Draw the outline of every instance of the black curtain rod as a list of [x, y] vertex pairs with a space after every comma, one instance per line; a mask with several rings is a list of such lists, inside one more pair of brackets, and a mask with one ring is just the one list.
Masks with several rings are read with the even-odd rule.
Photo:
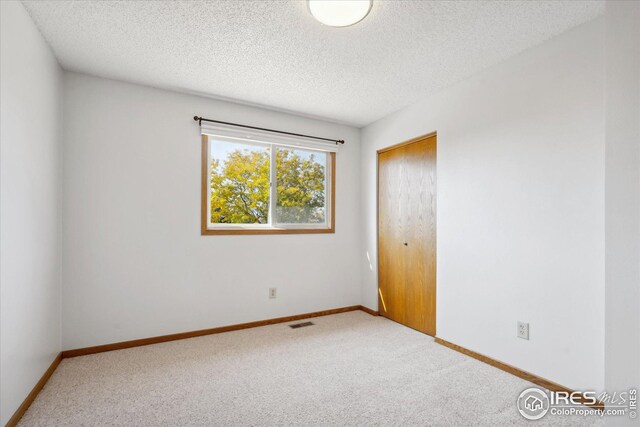
[[257, 130], [265, 131], [287, 135], [307, 138], [326, 141], [332, 142], [337, 145], [346, 143], [344, 140], [337, 140], [326, 138], [295, 133], [288, 132], [270, 129], [251, 126], [228, 122], [213, 120], [197, 116], [194, 116], [194, 121], [197, 121], [200, 126], [202, 122], [208, 122], [222, 124], [239, 127]]

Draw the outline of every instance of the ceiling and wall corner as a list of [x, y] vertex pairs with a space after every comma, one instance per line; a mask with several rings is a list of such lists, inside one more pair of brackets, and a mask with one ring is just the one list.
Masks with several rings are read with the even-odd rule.
[[[601, 390], [604, 386], [604, 67], [604, 19], [599, 18], [571, 30], [362, 129], [361, 191], [364, 247], [372, 262], [362, 264], [363, 290], [362, 305], [377, 307], [376, 210], [376, 150], [435, 131], [438, 135], [437, 181], [437, 334], [441, 338], [571, 388]], [[530, 323], [531, 341], [516, 338], [517, 320]]]
[[[448, 217], [441, 225], [439, 277], [456, 285], [466, 315], [477, 315], [487, 336], [467, 333], [452, 309], [438, 313], [448, 317], [443, 337], [570, 386], [603, 385], [604, 349], [604, 185], [603, 22], [603, 2], [423, 2], [406, 3], [377, 1], [369, 17], [355, 27], [331, 29], [318, 25], [299, 2], [246, 3], [242, 2], [156, 2], [153, 8], [134, 2], [28, 2], [24, 4], [58, 57], [65, 71], [65, 212], [65, 242], [64, 347], [81, 346], [244, 321], [242, 297], [258, 318], [271, 317], [295, 307], [309, 311], [335, 303], [376, 305], [375, 280], [373, 155], [376, 148], [435, 130], [448, 145], [441, 150], [439, 208]], [[339, 241], [315, 245], [319, 237], [278, 237], [278, 243], [297, 256], [295, 277], [305, 277], [305, 249], [316, 246], [316, 257], [330, 251], [335, 272], [314, 266], [312, 283], [294, 290], [275, 306], [264, 306], [253, 285], [268, 276], [276, 285], [293, 277], [275, 254], [260, 258], [274, 247], [274, 239], [226, 239], [220, 244], [189, 235], [198, 215], [184, 206], [197, 205], [197, 197], [184, 189], [200, 178], [189, 166], [199, 155], [184, 149], [184, 135], [198, 135], [190, 116], [209, 112], [214, 116], [309, 131], [345, 135], [353, 141], [345, 150], [339, 176], [349, 184], [340, 188]], [[161, 213], [140, 226], [120, 211], [109, 210], [110, 201], [129, 206], [143, 218], [149, 203], [156, 208], [176, 197], [182, 207]], [[526, 314], [540, 345], [531, 350], [520, 341], [511, 342], [513, 316]], [[248, 251], [267, 275], [235, 268], [234, 259]], [[158, 164], [170, 173], [160, 179], [168, 191], [152, 198]], [[499, 295], [495, 311], [475, 306], [483, 295]], [[225, 98], [232, 103], [168, 92], [140, 85]], [[91, 184], [104, 188], [104, 199], [85, 204], [82, 197], [93, 198]], [[303, 115], [360, 126], [370, 124], [362, 130], [299, 117]], [[214, 274], [201, 267], [214, 258], [227, 266]], [[139, 122], [152, 123], [160, 117], [161, 125], [152, 132], [140, 133]], [[293, 116], [237, 104], [269, 105], [269, 109], [297, 112]], [[489, 199], [498, 207], [481, 210], [471, 202]], [[144, 166], [121, 158], [132, 151]], [[165, 308], [166, 318], [158, 319], [152, 305]], [[240, 286], [210, 287], [214, 279]], [[541, 283], [541, 294], [521, 299]], [[445, 290], [438, 304], [455, 301]], [[94, 227], [94, 217], [105, 219], [104, 227]], [[482, 256], [495, 270], [481, 268]], [[91, 238], [91, 250], [87, 251], [82, 239]], [[475, 212], [471, 219], [460, 215], [466, 210]], [[562, 297], [576, 303], [565, 307]], [[551, 257], [549, 246], [561, 255]], [[127, 284], [144, 283], [138, 290]]]
[[246, 2], [227, 0], [212, 2], [133, 2], [73, 1], [24, 1], [25, 5], [66, 70], [162, 88], [206, 95], [304, 114], [358, 126], [366, 125], [575, 26], [588, 21], [603, 13], [604, 2], [513, 1], [509, 2], [416, 2], [376, 1], [367, 18], [352, 27], [332, 28], [321, 25], [311, 15], [303, 1], [265, 2]]

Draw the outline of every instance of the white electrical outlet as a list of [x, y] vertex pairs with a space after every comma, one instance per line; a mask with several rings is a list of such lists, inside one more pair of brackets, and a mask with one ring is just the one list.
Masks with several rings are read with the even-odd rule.
[[526, 323], [518, 321], [517, 324], [517, 337], [527, 340], [529, 340], [529, 323]]
[[269, 288], [269, 298], [271, 299], [275, 299], [277, 296], [277, 288]]

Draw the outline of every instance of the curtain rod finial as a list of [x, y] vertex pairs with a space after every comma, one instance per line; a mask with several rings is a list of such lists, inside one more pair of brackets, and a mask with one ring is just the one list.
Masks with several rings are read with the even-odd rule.
[[199, 125], [202, 126], [202, 121], [206, 122], [215, 123], [232, 126], [263, 131], [271, 132], [293, 136], [308, 138], [325, 141], [333, 143], [337, 145], [341, 145], [346, 142], [343, 140], [338, 140], [314, 136], [296, 133], [288, 132], [265, 128], [257, 127], [228, 122], [204, 118], [200, 116], [194, 116], [194, 121], [199, 122]]

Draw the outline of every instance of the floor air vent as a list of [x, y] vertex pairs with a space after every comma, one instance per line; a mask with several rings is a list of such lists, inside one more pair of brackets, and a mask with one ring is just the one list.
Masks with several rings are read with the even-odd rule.
[[301, 323], [289, 325], [289, 327], [293, 329], [310, 326], [314, 325], [314, 323], [312, 322], [304, 322], [302, 323]]

